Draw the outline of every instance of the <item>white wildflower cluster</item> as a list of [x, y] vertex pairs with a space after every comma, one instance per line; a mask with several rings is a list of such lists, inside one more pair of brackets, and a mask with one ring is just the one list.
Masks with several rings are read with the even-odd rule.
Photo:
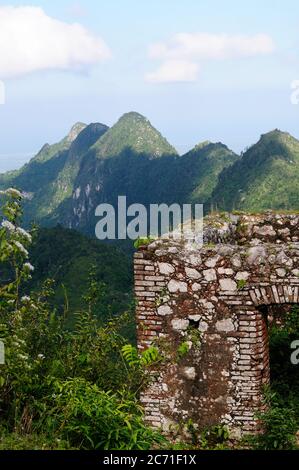
[[16, 231], [20, 236], [24, 238], [28, 241], [30, 242], [32, 241], [32, 237], [31, 236], [27, 231], [20, 227], [19, 226], [16, 230]]
[[37, 357], [42, 360], [46, 358], [45, 357], [44, 354], [38, 354], [38, 356]]
[[11, 223], [11, 222], [7, 220], [3, 220], [1, 224], [2, 227], [6, 229], [10, 232], [14, 232], [16, 229], [15, 225]]
[[27, 261], [24, 265], [24, 268], [29, 271], [33, 272], [34, 271], [34, 267], [28, 262]]
[[30, 307], [30, 309], [38, 311], [38, 307], [34, 304], [34, 302], [29, 296], [25, 295], [26, 296], [22, 296], [21, 299], [20, 298], [22, 304], [27, 307]]
[[4, 195], [5, 194], [9, 196], [17, 198], [21, 198], [23, 197], [21, 192], [14, 188], [8, 188], [8, 189], [4, 191]]
[[19, 249], [20, 252], [26, 256], [30, 255], [29, 254], [28, 252], [21, 242], [17, 241], [14, 241], [15, 246]]

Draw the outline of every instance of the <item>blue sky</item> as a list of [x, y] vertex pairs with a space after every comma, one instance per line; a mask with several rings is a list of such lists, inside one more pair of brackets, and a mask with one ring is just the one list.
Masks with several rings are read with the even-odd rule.
[[[0, 146], [0, 171], [17, 167], [46, 142], [52, 143], [63, 137], [75, 121], [102, 122], [111, 125], [125, 112], [135, 110], [147, 116], [151, 121], [180, 152], [203, 140], [222, 141], [234, 150], [239, 151], [256, 141], [261, 134], [277, 127], [287, 131], [299, 138], [299, 107], [290, 104], [291, 81], [299, 78], [299, 3], [294, 0], [271, 0], [244, 2], [232, 0], [221, 1], [189, 0], [138, 0], [84, 0], [78, 2], [61, 0], [20, 2], [0, 0], [0, 27], [1, 23], [1, 7], [42, 7], [41, 19], [50, 27], [37, 33], [34, 26], [39, 17], [35, 10], [11, 10], [3, 18], [4, 25], [12, 23], [11, 28], [17, 27], [18, 41], [12, 37], [14, 29], [0, 28], [0, 78], [5, 83], [6, 103], [0, 106], [1, 137]], [[35, 44], [40, 43], [43, 57], [31, 57]], [[54, 32], [58, 26], [62, 44], [53, 46]], [[26, 33], [26, 22], [32, 20], [31, 34]], [[68, 29], [72, 23], [79, 23], [82, 29]]]

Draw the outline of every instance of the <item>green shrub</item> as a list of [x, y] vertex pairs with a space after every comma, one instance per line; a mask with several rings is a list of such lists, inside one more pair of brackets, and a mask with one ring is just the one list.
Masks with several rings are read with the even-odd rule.
[[177, 360], [179, 361], [185, 357], [188, 353], [190, 349], [189, 343], [187, 341], [183, 341], [185, 342], [180, 343], [177, 349], [176, 356], [177, 356]]
[[278, 449], [279, 450], [296, 448], [296, 433], [299, 428], [299, 381], [298, 366], [294, 366], [290, 360], [291, 351], [290, 346], [293, 340], [299, 338], [299, 310], [298, 306], [293, 306], [290, 311], [284, 314], [282, 325], [277, 326], [275, 323], [269, 330], [270, 346], [270, 359], [271, 385], [270, 389], [265, 391], [265, 400], [268, 406], [268, 410], [259, 416], [263, 430], [263, 434], [250, 439], [254, 448], [268, 450]]
[[200, 448], [207, 450], [219, 450], [227, 448], [227, 442], [229, 438], [229, 433], [227, 427], [223, 425], [215, 425], [203, 431], [200, 435]]
[[261, 424], [264, 432], [260, 434], [252, 439], [251, 443], [255, 449], [268, 450], [290, 450], [296, 448], [296, 439], [295, 435], [298, 428], [298, 424], [295, 417], [295, 412], [290, 408], [283, 408], [272, 403], [268, 411], [260, 416]]
[[115, 394], [101, 390], [98, 386], [80, 378], [75, 378], [56, 385], [59, 391], [55, 396], [54, 402], [56, 406], [53, 411], [61, 436], [68, 441], [71, 445], [85, 449], [123, 449], [127, 450], [134, 449], [149, 449], [156, 443], [164, 441], [160, 435], [145, 426], [142, 419], [142, 410], [136, 401], [135, 397], [127, 394]]
[[239, 279], [237, 282], [237, 289], [239, 290], [243, 290], [245, 287], [247, 283], [247, 281], [243, 279]]
[[154, 241], [154, 238], [150, 237], [139, 237], [134, 243], [134, 248], [137, 249], [138, 249], [142, 246], [144, 246], [148, 245]]

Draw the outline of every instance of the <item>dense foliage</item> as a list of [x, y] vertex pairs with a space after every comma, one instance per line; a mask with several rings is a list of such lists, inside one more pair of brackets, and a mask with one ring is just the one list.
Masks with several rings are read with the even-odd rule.
[[127, 310], [132, 301], [132, 263], [129, 257], [118, 249], [94, 239], [87, 238], [78, 232], [57, 226], [51, 229], [38, 229], [34, 234], [32, 244], [29, 251], [31, 261], [35, 268], [29, 285], [29, 289], [38, 290], [47, 278], [55, 279], [53, 284], [54, 294], [49, 301], [61, 313], [65, 308], [66, 302], [69, 313], [69, 320], [72, 324], [74, 320], [74, 312], [81, 310], [85, 307], [83, 298], [89, 284], [94, 281], [97, 290], [98, 300], [92, 311], [99, 319], [103, 320]]
[[[128, 313], [101, 325], [94, 313], [99, 294], [95, 286], [96, 282], [89, 283], [84, 296], [85, 308], [77, 314], [73, 329], [66, 328], [67, 312], [58, 316], [48, 302], [52, 294], [51, 281], [46, 281], [40, 291], [25, 295], [21, 287], [29, 281], [34, 269], [28, 260], [31, 235], [17, 225], [21, 212], [20, 205], [21, 195], [17, 190], [9, 189], [1, 196], [7, 200], [2, 211], [5, 218], [0, 229], [0, 336], [5, 346], [5, 364], [0, 366], [0, 386], [1, 448], [54, 448], [115, 449], [148, 448], [163, 440], [159, 434], [149, 429], [143, 424], [142, 411], [138, 403], [137, 396], [144, 379], [142, 371], [145, 363], [141, 359], [131, 366], [125, 359], [121, 349], [127, 344], [120, 332], [124, 323], [128, 322]], [[8, 279], [2, 274], [8, 272], [13, 273]]]
[[269, 331], [270, 347], [270, 355], [271, 387], [265, 391], [265, 398], [269, 410], [260, 417], [264, 428], [265, 432], [253, 440], [253, 444], [255, 448], [267, 450], [276, 449], [291, 449], [296, 448], [296, 434], [299, 429], [299, 378], [298, 365], [294, 365], [291, 361], [291, 345], [293, 341], [297, 341], [299, 337], [299, 306], [293, 306], [288, 313], [281, 316], [282, 324], [278, 324], [274, 322]]

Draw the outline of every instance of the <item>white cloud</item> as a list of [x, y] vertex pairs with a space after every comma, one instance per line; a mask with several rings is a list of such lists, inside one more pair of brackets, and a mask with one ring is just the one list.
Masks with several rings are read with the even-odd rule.
[[111, 54], [109, 48], [101, 38], [94, 35], [78, 23], [69, 24], [50, 17], [40, 8], [31, 6], [17, 7], [6, 6], [0, 8], [0, 79], [14, 77], [40, 70], [54, 69], [67, 70], [76, 70], [109, 58]]
[[[164, 43], [162, 42], [151, 45], [149, 49], [149, 58], [164, 61], [157, 71], [147, 75], [147, 79], [152, 80], [155, 76], [155, 81], [159, 81], [159, 75], [163, 81], [181, 81], [181, 77], [185, 79], [183, 71], [181, 75], [174, 66], [172, 76], [170, 72], [171, 68], [168, 64], [173, 63], [184, 64], [180, 71], [184, 69], [189, 79], [194, 81], [197, 79], [198, 65], [205, 61], [212, 60], [221, 60], [246, 58], [269, 54], [274, 51], [274, 44], [272, 38], [265, 34], [258, 34], [250, 36], [242, 35], [214, 34], [204, 33], [181, 33], [176, 35], [169, 41]], [[168, 80], [164, 79], [167, 74]]]
[[174, 81], [186, 82], [195, 81], [198, 73], [199, 65], [190, 61], [178, 60], [166, 60], [155, 72], [147, 74], [146, 79], [151, 82], [176, 82]]

